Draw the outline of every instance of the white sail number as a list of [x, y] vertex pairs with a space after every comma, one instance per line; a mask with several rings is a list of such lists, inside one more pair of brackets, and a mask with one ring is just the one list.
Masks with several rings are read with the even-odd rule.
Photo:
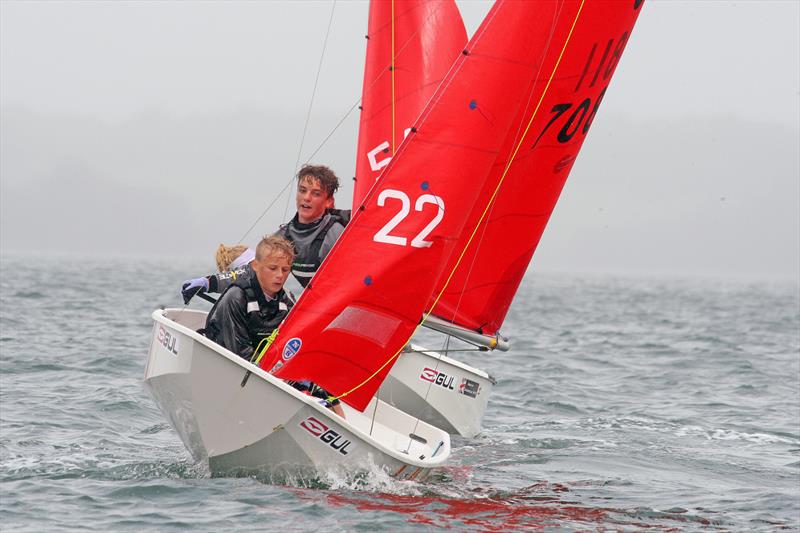
[[[384, 141], [378, 145], [367, 153], [367, 156], [370, 167], [373, 172], [377, 172], [387, 165], [388, 165], [392, 158], [391, 156], [378, 160], [377, 157], [380, 153], [388, 152], [391, 145], [388, 141]], [[404, 131], [404, 139], [406, 138], [411, 130], [411, 128], [406, 128]]]
[[[406, 193], [391, 189], [385, 189], [378, 195], [377, 205], [383, 208], [387, 199], [395, 199], [401, 202], [400, 211], [391, 218], [372, 238], [376, 242], [404, 246], [408, 245], [408, 238], [390, 234], [390, 232], [408, 216], [410, 212], [411, 201]], [[415, 211], [421, 212], [426, 204], [433, 204], [437, 206], [438, 210], [435, 216], [411, 241], [410, 246], [417, 248], [430, 247], [434, 242], [424, 240], [443, 219], [445, 206], [441, 197], [430, 194], [424, 194], [418, 197], [414, 205]]]

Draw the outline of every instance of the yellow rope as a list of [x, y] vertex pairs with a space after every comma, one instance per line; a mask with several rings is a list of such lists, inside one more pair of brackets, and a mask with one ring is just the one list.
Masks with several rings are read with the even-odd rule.
[[362, 387], [377, 375], [391, 362], [398, 357], [402, 350], [405, 345], [405, 342], [402, 347], [376, 371], [362, 382], [343, 394], [336, 396], [329, 397], [335, 400], [336, 399], [340, 399], [345, 397]]
[[[480, 218], [445, 283], [430, 309], [424, 316], [420, 324], [425, 323], [452, 279], [453, 276], [493, 202], [529, 130], [548, 91], [567, 46], [571, 39], [572, 34], [586, 0], [582, 0], [563, 47], [544, 90], [529, 122], [526, 127], [520, 140], [512, 154], [496, 187]], [[377, 375], [391, 362], [398, 357], [406, 343], [400, 349], [370, 376], [359, 384], [348, 391], [333, 398], [340, 399], [362, 387]], [[410, 339], [419, 327], [419, 325], [408, 339]]]
[[[275, 328], [269, 336], [261, 340], [254, 351], [254, 355], [259, 354], [253, 363], [258, 366], [261, 360], [268, 349], [277, 337], [279, 332], [278, 328]], [[262, 350], [261, 346], [264, 345]]]
[[443, 294], [447, 288], [479, 228], [492, 205], [517, 154], [531, 126], [548, 91], [571, 37], [583, 7], [585, 0], [582, 0], [559, 56], [538, 103], [529, 122], [526, 127], [524, 132], [507, 163], [500, 179], [478, 222], [475, 226], [466, 244], [440, 292], [437, 296], [433, 304], [423, 318], [421, 324], [427, 320]]
[[391, 5], [391, 86], [392, 96], [391, 100], [392, 104], [392, 146], [391, 148], [393, 157], [395, 154], [396, 143], [395, 136], [395, 72], [396, 68], [395, 61], [395, 27], [394, 6], [395, 8], [394, 0], [392, 0]]

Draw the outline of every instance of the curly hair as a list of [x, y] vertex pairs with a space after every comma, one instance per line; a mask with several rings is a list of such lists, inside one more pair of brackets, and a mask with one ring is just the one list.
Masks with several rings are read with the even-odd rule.
[[223, 272], [228, 271], [231, 264], [243, 253], [249, 248], [245, 245], [239, 244], [231, 246], [227, 246], [223, 244], [220, 244], [215, 254], [215, 258], [217, 266], [218, 272]]
[[298, 183], [305, 179], [309, 178], [318, 180], [322, 188], [329, 198], [334, 196], [339, 187], [339, 182], [338, 178], [335, 174], [329, 167], [322, 165], [304, 165], [297, 174]]

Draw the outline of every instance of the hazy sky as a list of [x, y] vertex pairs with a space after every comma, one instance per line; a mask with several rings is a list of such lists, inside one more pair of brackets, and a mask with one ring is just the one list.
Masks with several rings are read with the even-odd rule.
[[[367, 14], [367, 2], [197, 2], [1, 2], [0, 11], [0, 247], [4, 252], [28, 250], [108, 254], [165, 254], [209, 258], [218, 243], [236, 243], [294, 172], [326, 31], [334, 7], [331, 30], [300, 160], [305, 161], [360, 98]], [[798, 279], [800, 254], [800, 1], [680, 2], [647, 0], [610, 88], [533, 262], [536, 269], [625, 273], [690, 274]], [[337, 205], [349, 208], [358, 116], [352, 112], [312, 160], [332, 166], [345, 184]], [[249, 245], [284, 219], [288, 200], [284, 195], [247, 238]], [[463, 0], [459, 5], [470, 33], [477, 27], [490, 4]]]

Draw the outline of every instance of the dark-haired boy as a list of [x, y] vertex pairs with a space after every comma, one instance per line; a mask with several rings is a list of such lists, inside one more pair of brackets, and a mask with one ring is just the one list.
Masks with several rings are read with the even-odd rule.
[[[320, 165], [306, 165], [297, 173], [296, 214], [290, 221], [280, 227], [277, 233], [294, 244], [296, 254], [290, 270], [301, 286], [306, 287], [331, 249], [342, 233], [350, 218], [350, 210], [334, 210], [334, 195], [339, 187], [338, 178], [330, 168]], [[241, 276], [252, 276], [252, 269], [248, 264], [238, 270], [223, 272], [185, 281], [182, 285], [182, 295], [186, 304], [201, 289], [212, 293], [224, 291], [227, 286]]]

